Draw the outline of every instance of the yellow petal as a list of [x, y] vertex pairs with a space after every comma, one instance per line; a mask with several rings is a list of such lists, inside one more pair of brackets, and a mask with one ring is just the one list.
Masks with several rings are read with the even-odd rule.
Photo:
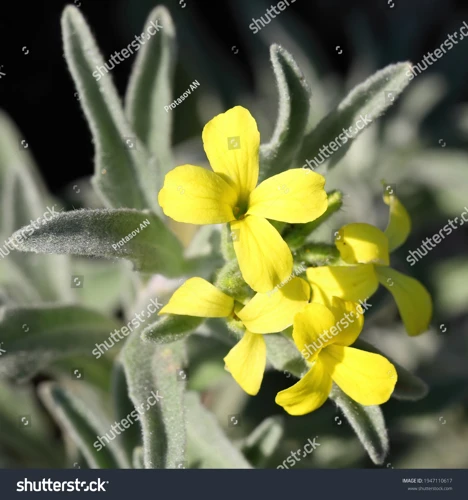
[[234, 235], [233, 239], [235, 251], [243, 278], [251, 288], [257, 292], [264, 293], [268, 292], [291, 276], [293, 261], [289, 248], [275, 228], [264, 218], [253, 216], [248, 216], [243, 219], [231, 222], [231, 231]]
[[394, 389], [397, 379], [397, 374], [393, 365], [383, 356], [353, 348], [336, 345], [332, 345], [324, 349], [320, 355], [320, 360], [333, 380], [350, 398], [363, 405], [379, 405], [388, 401]]
[[315, 220], [326, 211], [328, 204], [327, 196], [324, 188], [325, 178], [314, 172], [300, 168], [289, 170], [269, 178], [262, 182], [252, 193], [250, 197], [248, 214], [260, 216], [269, 219], [291, 223], [305, 223]]
[[330, 376], [324, 369], [323, 365], [319, 359], [303, 378], [291, 387], [278, 393], [275, 400], [276, 403], [284, 408], [290, 415], [303, 415], [311, 412], [322, 406], [327, 399], [332, 387], [332, 380]]
[[322, 304], [316, 303], [310, 303], [303, 310], [295, 315], [293, 325], [293, 339], [298, 349], [304, 358], [310, 362], [315, 359], [323, 347], [335, 342], [335, 336], [330, 333], [331, 328], [335, 328], [336, 319], [331, 310]]
[[242, 202], [247, 202], [248, 196], [255, 187], [258, 181], [259, 165], [258, 161], [260, 137], [256, 122], [248, 110], [240, 106], [236, 106], [224, 113], [218, 115], [205, 125], [202, 136], [205, 151], [213, 170], [224, 177], [235, 189]]
[[411, 230], [411, 220], [409, 214], [404, 206], [395, 195], [384, 194], [384, 202], [390, 207], [389, 222], [387, 227], [384, 232], [388, 239], [389, 243], [389, 251], [392, 252], [403, 244], [406, 240]]
[[354, 343], [363, 329], [364, 322], [363, 309], [361, 305], [355, 302], [345, 301], [337, 297], [333, 297], [331, 306], [331, 310], [335, 317], [335, 328], [331, 330], [331, 334], [336, 336], [335, 343], [339, 345], [348, 346]]
[[318, 301], [330, 306], [333, 295], [334, 296], [350, 301], [357, 302], [368, 298], [375, 293], [378, 287], [378, 281], [373, 264], [362, 264], [354, 266], [327, 266], [308, 268], [306, 272], [308, 280], [312, 286], [313, 293], [312, 298], [313, 302]]
[[224, 359], [227, 368], [235, 380], [246, 393], [253, 396], [257, 394], [260, 388], [266, 364], [266, 345], [262, 335], [252, 333], [247, 330], [241, 340], [232, 348]]
[[199, 166], [184, 165], [175, 168], [165, 176], [164, 185], [159, 193], [158, 201], [166, 215], [179, 222], [198, 224], [212, 224], [228, 222], [234, 219], [233, 210], [237, 200], [236, 191], [220, 176]]
[[234, 308], [234, 300], [230, 297], [205, 280], [197, 277], [188, 279], [177, 291], [176, 289], [169, 302], [158, 314], [173, 314], [212, 318], [219, 317], [226, 317], [230, 316]]
[[343, 226], [338, 232], [335, 243], [340, 253], [342, 259], [349, 264], [365, 263], [374, 263], [384, 265], [389, 265], [389, 259], [388, 240], [384, 233], [376, 227], [365, 223], [355, 223]]
[[393, 296], [395, 300], [401, 316], [402, 320], [409, 335], [414, 336], [424, 332], [428, 329], [432, 314], [432, 300], [430, 294], [420, 282], [413, 278], [407, 276], [388, 267], [377, 266], [376, 270], [380, 283], [387, 288]]
[[281, 288], [276, 288], [267, 293], [257, 293], [237, 315], [240, 318], [247, 329], [255, 333], [273, 333], [282, 331], [291, 325], [295, 314], [300, 311], [307, 305], [310, 295], [310, 287], [308, 283], [300, 278], [296, 277]]

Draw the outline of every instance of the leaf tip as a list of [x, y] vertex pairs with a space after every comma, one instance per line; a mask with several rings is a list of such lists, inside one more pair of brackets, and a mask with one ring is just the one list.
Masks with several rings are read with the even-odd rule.
[[155, 21], [161, 21], [162, 29], [166, 35], [175, 36], [175, 25], [169, 10], [165, 5], [159, 5], [154, 8], [151, 12], [149, 16], [147, 21], [147, 25]]

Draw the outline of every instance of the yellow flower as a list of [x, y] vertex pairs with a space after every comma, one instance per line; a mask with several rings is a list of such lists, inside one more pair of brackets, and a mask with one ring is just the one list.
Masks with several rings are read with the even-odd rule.
[[409, 335], [417, 335], [427, 330], [432, 316], [432, 300], [427, 290], [420, 282], [389, 267], [389, 253], [403, 244], [410, 233], [411, 221], [406, 209], [396, 197], [385, 195], [384, 200], [390, 208], [389, 224], [384, 232], [374, 226], [363, 223], [349, 224], [339, 230], [335, 242], [343, 261], [349, 265], [316, 267], [307, 269], [307, 277], [313, 289], [313, 300], [328, 304], [333, 296], [352, 301], [364, 300], [374, 294], [380, 283], [389, 290], [395, 300], [404, 324]]
[[[300, 312], [295, 315], [293, 329], [293, 340], [302, 354], [312, 352], [312, 356], [305, 356], [310, 369], [301, 380], [291, 387], [278, 393], [275, 400], [277, 404], [281, 406], [291, 415], [303, 415], [318, 409], [328, 398], [334, 381], [350, 398], [363, 405], [380, 405], [389, 400], [397, 380], [397, 374], [393, 365], [384, 356], [349, 347], [357, 338], [362, 328], [362, 319], [345, 327], [343, 321], [346, 312], [352, 310], [353, 304], [334, 298], [330, 309], [320, 303], [310, 303]], [[338, 330], [335, 334], [329, 334], [333, 329]], [[343, 325], [343, 329], [338, 325]]]
[[256, 395], [260, 388], [266, 363], [266, 344], [261, 334], [280, 332], [291, 325], [295, 314], [306, 305], [310, 297], [310, 287], [307, 282], [299, 278], [295, 278], [283, 287], [272, 294], [257, 294], [244, 306], [233, 299], [202, 278], [191, 278], [184, 283], [172, 296], [168, 304], [158, 314], [172, 314], [211, 318], [233, 318], [242, 322], [246, 330], [242, 338], [230, 351], [224, 359], [227, 368], [238, 384], [250, 395]]
[[243, 277], [253, 290], [263, 293], [267, 292], [290, 276], [293, 262], [290, 250], [278, 232], [266, 219], [292, 223], [304, 223], [315, 220], [327, 210], [327, 197], [324, 188], [325, 179], [321, 175], [302, 169], [292, 169], [267, 179], [257, 186], [259, 171], [259, 151], [260, 137], [255, 120], [245, 108], [237, 106], [211, 120], [204, 128], [202, 137], [205, 151], [213, 171], [190, 165], [179, 166], [166, 175], [164, 185], [159, 194], [158, 200], [165, 214], [179, 222], [198, 224], [230, 223], [234, 247]]

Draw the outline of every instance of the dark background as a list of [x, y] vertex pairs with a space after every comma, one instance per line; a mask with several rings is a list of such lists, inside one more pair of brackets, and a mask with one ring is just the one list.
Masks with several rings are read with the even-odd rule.
[[[92, 174], [93, 149], [88, 128], [75, 95], [75, 90], [62, 53], [60, 18], [64, 6], [72, 2], [57, 0], [3, 1], [0, 10], [0, 71], [7, 73], [0, 79], [0, 106], [14, 119], [31, 148], [51, 190], [56, 193], [75, 178]], [[295, 17], [301, 22], [305, 36], [321, 47], [317, 58], [322, 59], [322, 70], [345, 74], [359, 51], [371, 51], [376, 54], [380, 67], [404, 59], [418, 62], [428, 50], [432, 50], [468, 16], [467, 1], [427, 0], [371, 0], [367, 1], [331, 0], [298, 0], [281, 14], [284, 21]], [[217, 76], [221, 79], [235, 79], [245, 90], [254, 92], [251, 61], [248, 56], [248, 37], [255, 36], [247, 27], [251, 20], [237, 13], [235, 1], [203, 1], [187, 0], [183, 9], [179, 1], [156, 2], [151, 0], [75, 0], [91, 26], [106, 61], [114, 51], [124, 48], [142, 28], [150, 9], [159, 3], [168, 5], [178, 28], [179, 60], [176, 76], [176, 96], [179, 86], [182, 92], [192, 80], [199, 78], [198, 67], [209, 62], [213, 51], [224, 63]], [[111, 73], [121, 96], [124, 92], [135, 55], [116, 67]], [[184, 126], [184, 115], [176, 112], [174, 140], [179, 141], [200, 131]], [[193, 54], [194, 43], [182, 26], [188, 22], [193, 29], [191, 34], [202, 43], [209, 37], [205, 54]], [[353, 46], [351, 39], [355, 30], [371, 33], [375, 41], [361, 47]], [[235, 104], [236, 96], [224, 91], [225, 108]], [[456, 94], [458, 100], [467, 100], [468, 89], [463, 85]], [[437, 71], [444, 72], [444, 60], [438, 62]], [[265, 13], [263, 4], [258, 7], [258, 17]], [[336, 50], [337, 45], [344, 49], [341, 55]], [[237, 55], [230, 49], [234, 46], [239, 48]]]

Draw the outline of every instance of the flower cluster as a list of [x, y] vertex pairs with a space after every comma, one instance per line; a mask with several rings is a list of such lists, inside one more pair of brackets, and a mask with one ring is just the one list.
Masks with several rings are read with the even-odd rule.
[[[229, 224], [234, 251], [243, 280], [255, 293], [245, 299], [231, 296], [202, 278], [190, 278], [174, 294], [159, 314], [167, 314], [226, 319], [239, 327], [243, 335], [224, 359], [226, 367], [238, 384], [250, 395], [256, 395], [260, 389], [267, 360], [267, 353], [264, 335], [282, 332], [292, 325], [292, 338], [299, 352], [308, 354], [303, 358], [310, 368], [295, 385], [278, 393], [275, 401], [292, 415], [303, 415], [320, 407], [328, 399], [333, 381], [352, 399], [363, 405], [378, 405], [388, 401], [398, 380], [395, 368], [384, 356], [351, 347], [362, 331], [364, 319], [362, 314], [351, 321], [344, 320], [376, 291], [380, 283], [392, 293], [408, 333], [415, 336], [427, 330], [432, 314], [432, 303], [429, 294], [419, 282], [390, 268], [389, 254], [405, 241], [410, 231], [410, 217], [396, 196], [385, 196], [384, 201], [390, 208], [389, 224], [385, 231], [364, 223], [350, 224], [338, 230], [335, 242], [339, 257], [334, 265], [310, 267], [306, 270], [306, 280], [293, 275], [294, 256], [281, 234], [281, 224], [308, 224], [327, 212], [328, 200], [323, 176], [301, 168], [291, 169], [266, 179], [258, 185], [260, 136], [255, 120], [245, 108], [237, 106], [211, 120], [203, 129], [203, 145], [213, 171], [190, 165], [179, 166], [167, 174], [159, 196], [159, 202], [165, 214], [176, 221], [194, 224]], [[317, 346], [311, 354], [309, 345]]]

